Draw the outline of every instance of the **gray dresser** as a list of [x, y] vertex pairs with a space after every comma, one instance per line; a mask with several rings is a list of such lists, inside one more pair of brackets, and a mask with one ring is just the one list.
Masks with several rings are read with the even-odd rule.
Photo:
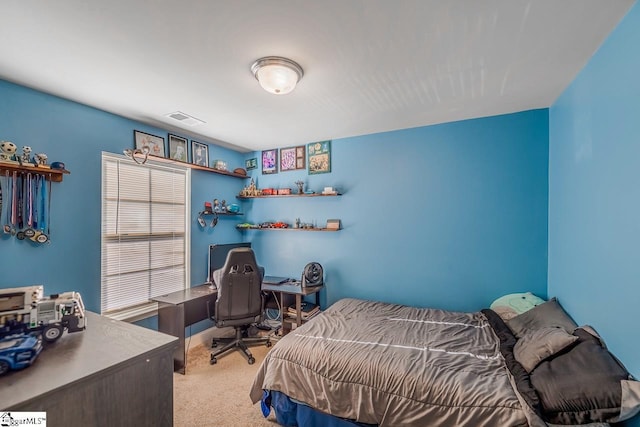
[[47, 345], [32, 366], [20, 371], [11, 372], [0, 378], [0, 411], [46, 411], [47, 425], [52, 427], [95, 426], [173, 426], [173, 354], [178, 344], [178, 338], [87, 312], [87, 329], [81, 332], [65, 333], [57, 342]]

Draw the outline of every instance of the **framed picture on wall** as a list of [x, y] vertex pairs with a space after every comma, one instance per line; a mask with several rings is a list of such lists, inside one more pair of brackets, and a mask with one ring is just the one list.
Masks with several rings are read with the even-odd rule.
[[280, 170], [283, 171], [296, 170], [296, 148], [281, 148], [280, 151]]
[[306, 167], [306, 161], [305, 163], [306, 154], [305, 145], [296, 147], [296, 169], [305, 169]]
[[300, 146], [298, 147], [284, 148], [280, 149], [280, 170], [283, 171], [305, 169], [305, 146]]
[[188, 162], [187, 139], [171, 134], [168, 135], [169, 149], [169, 157], [172, 159], [184, 162]]
[[268, 150], [262, 151], [262, 174], [274, 174], [278, 172], [278, 151], [279, 150], [275, 149]]
[[191, 155], [192, 159], [191, 163], [202, 166], [209, 167], [208, 145], [192, 140], [191, 143], [191, 148], [192, 152]]
[[163, 137], [158, 136], [150, 134], [136, 130], [134, 130], [134, 145], [136, 149], [144, 150], [145, 147], [149, 150], [149, 154], [161, 157], [165, 157], [165, 141]]
[[257, 168], [257, 158], [253, 158], [245, 160], [245, 169], [248, 170], [252, 170]]
[[308, 161], [308, 170], [309, 174], [318, 174], [331, 172], [331, 141], [322, 141], [320, 142], [310, 143], [307, 145]]

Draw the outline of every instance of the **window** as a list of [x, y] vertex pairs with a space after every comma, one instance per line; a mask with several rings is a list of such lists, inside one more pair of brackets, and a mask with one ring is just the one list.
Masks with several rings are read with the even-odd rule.
[[189, 281], [189, 223], [187, 216], [189, 209], [189, 199], [188, 195], [190, 171], [185, 168], [151, 164], [140, 165], [122, 156], [102, 153], [102, 213], [101, 310], [102, 314], [119, 319], [130, 319], [152, 312], [158, 307], [149, 298], [186, 288]]

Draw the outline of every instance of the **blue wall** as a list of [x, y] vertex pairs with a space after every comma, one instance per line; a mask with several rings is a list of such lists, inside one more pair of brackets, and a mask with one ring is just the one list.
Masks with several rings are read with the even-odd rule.
[[[311, 176], [304, 172], [284, 172], [274, 175], [253, 174], [259, 186], [294, 186], [296, 179], [304, 179], [309, 187], [319, 191], [325, 186], [334, 186], [345, 193], [343, 197], [238, 201], [234, 197], [247, 181], [193, 170], [192, 181], [192, 284], [201, 283], [206, 277], [206, 257], [208, 244], [252, 240], [260, 261], [271, 274], [298, 276], [307, 262], [317, 261], [325, 266], [328, 285], [321, 298], [324, 304], [349, 296], [469, 311], [486, 306], [499, 294], [527, 290], [546, 296], [548, 111], [544, 110], [528, 112], [338, 140], [332, 142], [332, 173]], [[52, 243], [41, 247], [0, 235], [8, 269], [4, 270], [0, 286], [7, 287], [44, 283], [48, 293], [74, 289], [81, 292], [89, 309], [99, 312], [100, 268], [100, 151], [117, 152], [132, 145], [133, 128], [166, 137], [166, 131], [6, 82], [0, 81], [1, 138], [48, 153], [51, 160], [64, 161], [72, 174], [54, 186], [52, 213]], [[234, 224], [241, 221], [285, 220], [292, 223], [296, 217], [322, 225], [329, 218], [341, 218], [344, 230], [336, 233], [235, 231]], [[201, 230], [195, 219], [205, 200], [217, 198], [240, 203], [246, 214], [244, 218], [221, 218], [217, 228]], [[210, 159], [224, 158], [231, 168], [242, 165], [247, 155], [210, 145]]]
[[[65, 176], [63, 183], [53, 183], [51, 217], [51, 244], [38, 246], [26, 241], [21, 241], [0, 233], [0, 245], [4, 266], [0, 278], [0, 288], [44, 284], [46, 294], [73, 290], [80, 291], [88, 309], [100, 312], [101, 151], [121, 153], [123, 149], [133, 147], [133, 129], [140, 130], [167, 138], [168, 131], [146, 125], [95, 109], [0, 80], [0, 139], [15, 142], [20, 149], [25, 145], [30, 145], [34, 151], [47, 153], [50, 161], [63, 161], [71, 174]], [[243, 185], [242, 180], [195, 170], [192, 176], [192, 243], [192, 284], [201, 283], [206, 277], [206, 252], [209, 244], [217, 241], [236, 240], [239, 236], [231, 224], [224, 224], [212, 230], [199, 231], [196, 219], [198, 210], [202, 210], [204, 200], [210, 200], [215, 196], [231, 199]], [[210, 144], [210, 159], [224, 158], [231, 169], [243, 165], [243, 154]]]
[[302, 178], [309, 188], [318, 192], [326, 186], [334, 186], [344, 193], [342, 197], [255, 199], [244, 202], [251, 222], [282, 220], [291, 224], [297, 218], [323, 226], [328, 218], [341, 218], [344, 228], [341, 232], [247, 231], [259, 260], [271, 274], [298, 277], [307, 262], [318, 261], [324, 266], [327, 286], [322, 297], [329, 304], [348, 296], [458, 310], [477, 310], [490, 304], [493, 299], [505, 293], [527, 291], [546, 297], [547, 247], [548, 110], [536, 110], [527, 112], [337, 140], [332, 141], [332, 173], [317, 175], [289, 171], [271, 175], [253, 174], [259, 187], [296, 187], [293, 182]]
[[640, 5], [635, 5], [569, 87], [550, 109], [549, 270], [548, 295], [557, 295], [567, 310], [579, 324], [590, 324], [603, 336], [610, 348], [636, 376], [640, 376], [640, 330], [638, 326], [638, 303], [640, 299], [640, 252], [638, 246], [640, 239], [640, 124], [638, 113], [640, 106], [640, 54]]

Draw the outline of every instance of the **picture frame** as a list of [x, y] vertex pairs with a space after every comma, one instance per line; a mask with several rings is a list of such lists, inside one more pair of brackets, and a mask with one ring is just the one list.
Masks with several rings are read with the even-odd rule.
[[304, 169], [306, 168], [305, 163], [305, 146], [294, 147], [284, 148], [280, 149], [280, 171], [286, 171]]
[[245, 160], [245, 168], [246, 170], [250, 170], [257, 169], [257, 158], [253, 158]]
[[296, 169], [306, 169], [306, 149], [305, 145], [296, 147]]
[[209, 167], [209, 162], [208, 145], [203, 143], [198, 142], [192, 139], [191, 144], [191, 163], [195, 164], [200, 166]]
[[308, 164], [308, 173], [311, 174], [331, 173], [331, 141], [321, 141], [307, 144]]
[[168, 134], [169, 156], [171, 159], [184, 162], [188, 162], [188, 156], [187, 139], [172, 134]]
[[280, 169], [283, 173], [285, 171], [296, 170], [296, 151], [295, 147], [291, 148], [281, 148], [279, 153], [280, 159]]
[[144, 149], [146, 146], [149, 150], [149, 154], [154, 156], [161, 157], [165, 157], [165, 139], [159, 136], [136, 130], [134, 130], [134, 148], [139, 149]]
[[274, 174], [278, 173], [278, 149], [272, 149], [270, 150], [266, 150], [262, 151], [262, 174]]

